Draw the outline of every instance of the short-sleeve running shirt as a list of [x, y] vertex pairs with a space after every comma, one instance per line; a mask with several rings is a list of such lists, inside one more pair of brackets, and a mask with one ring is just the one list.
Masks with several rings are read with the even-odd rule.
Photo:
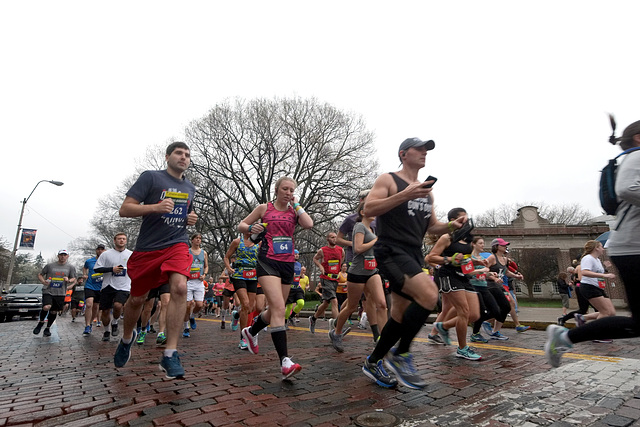
[[[369, 276], [373, 275], [377, 270], [377, 266], [373, 246], [369, 250], [359, 253], [355, 253], [350, 267], [349, 268], [348, 272], [356, 275]], [[363, 234], [364, 238], [363, 243], [368, 243], [375, 239], [376, 235], [362, 223], [358, 221], [353, 228], [353, 233], [354, 241], [357, 234]]]
[[172, 212], [164, 214], [153, 213], [144, 216], [135, 249], [142, 252], [154, 251], [164, 249], [179, 243], [190, 244], [186, 229], [187, 221], [187, 214], [193, 210], [193, 200], [195, 193], [195, 186], [187, 179], [178, 179], [172, 176], [165, 170], [159, 171], [146, 171], [142, 173], [136, 182], [129, 190], [126, 195], [146, 205], [156, 204], [169, 197], [175, 202]]
[[604, 273], [604, 268], [600, 260], [596, 258], [591, 255], [587, 254], [582, 258], [581, 263], [581, 269], [583, 273], [582, 277], [581, 284], [586, 284], [598, 287], [598, 278], [591, 277], [587, 277], [584, 273], [585, 269], [591, 271], [595, 273]]
[[68, 263], [61, 265], [57, 262], [53, 262], [44, 266], [40, 274], [48, 281], [48, 284], [43, 286], [42, 291], [43, 294], [48, 294], [54, 296], [66, 296], [66, 287], [68, 283], [64, 281], [64, 277], [72, 278], [76, 278], [75, 268]]

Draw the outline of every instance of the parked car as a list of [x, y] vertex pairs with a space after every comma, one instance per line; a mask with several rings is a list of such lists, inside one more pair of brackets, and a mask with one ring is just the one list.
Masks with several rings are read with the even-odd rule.
[[11, 321], [14, 316], [26, 317], [30, 316], [35, 319], [38, 315], [42, 307], [42, 284], [17, 284], [12, 287], [7, 294], [2, 294], [0, 301], [0, 322]]

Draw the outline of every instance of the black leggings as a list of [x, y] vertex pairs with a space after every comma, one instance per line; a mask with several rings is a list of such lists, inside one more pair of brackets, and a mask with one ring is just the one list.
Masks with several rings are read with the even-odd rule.
[[474, 288], [478, 293], [480, 308], [480, 317], [473, 325], [473, 333], [475, 334], [479, 333], [482, 323], [488, 319], [494, 318], [500, 322], [504, 323], [508, 314], [511, 310], [511, 306], [509, 302], [506, 298], [502, 289], [495, 287], [488, 286], [486, 287], [474, 287]]
[[611, 257], [612, 260], [619, 272], [624, 285], [628, 303], [632, 316], [630, 317], [618, 316], [607, 317], [589, 322], [583, 326], [569, 330], [568, 337], [572, 343], [576, 343], [590, 340], [632, 338], [640, 336], [640, 255], [629, 255], [627, 256], [615, 256]]
[[579, 306], [578, 310], [572, 311], [562, 317], [561, 322], [564, 323], [569, 320], [573, 319], [575, 314], [579, 314], [586, 315], [590, 306], [596, 311], [598, 310], [590, 304], [588, 300], [582, 294], [580, 290], [580, 286], [576, 286], [575, 290], [578, 301], [578, 306]]

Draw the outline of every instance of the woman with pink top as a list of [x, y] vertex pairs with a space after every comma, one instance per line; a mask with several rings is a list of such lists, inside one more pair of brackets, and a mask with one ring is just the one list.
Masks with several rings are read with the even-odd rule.
[[241, 233], [249, 233], [255, 240], [262, 238], [256, 269], [259, 283], [266, 297], [268, 308], [258, 316], [252, 326], [242, 329], [242, 335], [248, 345], [248, 350], [253, 354], [258, 354], [258, 333], [268, 325], [272, 339], [280, 360], [283, 379], [287, 379], [301, 370], [301, 366], [291, 360], [288, 354], [285, 320], [285, 305], [294, 275], [294, 248], [293, 235], [297, 224], [306, 229], [313, 227], [313, 221], [298, 202], [294, 194], [297, 184], [292, 178], [282, 177], [276, 181], [274, 200], [258, 206], [239, 224], [238, 229]]

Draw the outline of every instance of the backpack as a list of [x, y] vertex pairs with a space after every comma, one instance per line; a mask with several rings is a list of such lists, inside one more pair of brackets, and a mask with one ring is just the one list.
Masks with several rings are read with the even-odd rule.
[[607, 165], [603, 168], [601, 172], [599, 193], [600, 203], [606, 214], [611, 215], [615, 215], [620, 202], [618, 202], [616, 193], [615, 192], [615, 186], [617, 163], [618, 157], [640, 149], [640, 147], [634, 147], [624, 151], [609, 161]]

